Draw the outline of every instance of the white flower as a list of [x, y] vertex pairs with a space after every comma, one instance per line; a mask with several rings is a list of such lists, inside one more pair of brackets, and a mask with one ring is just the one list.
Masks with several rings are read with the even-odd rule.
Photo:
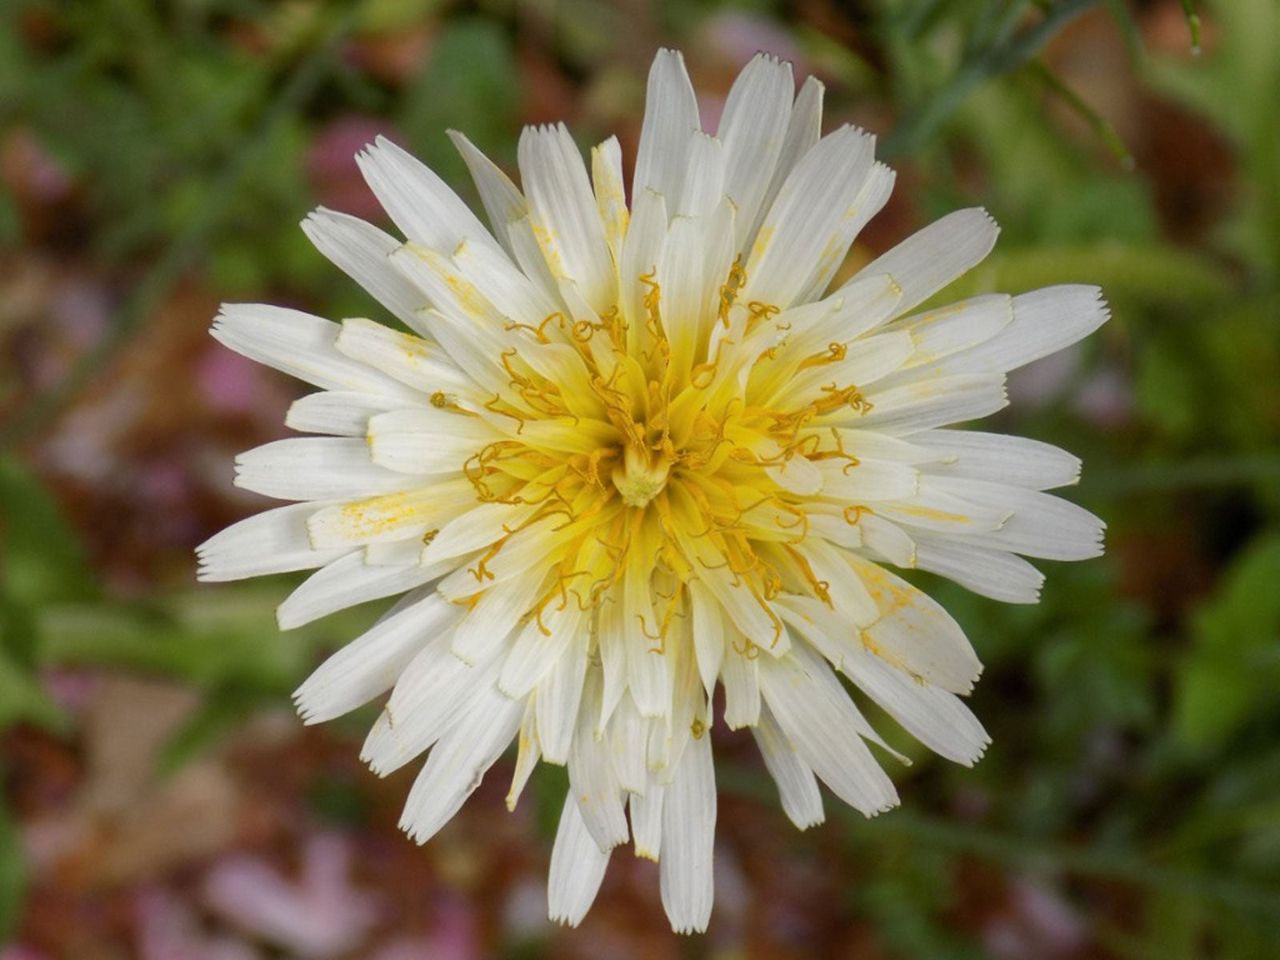
[[[633, 838], [636, 854], [660, 861], [662, 900], [675, 930], [704, 930], [711, 910], [716, 795], [710, 742], [716, 725], [751, 729], [789, 817], [802, 829], [824, 819], [818, 781], [867, 816], [895, 806], [898, 794], [868, 745], [890, 753], [837, 677], [837, 670], [932, 751], [971, 765], [989, 740], [961, 699], [978, 677], [981, 663], [953, 618], [884, 565], [934, 571], [992, 599], [1035, 602], [1043, 577], [1019, 555], [1070, 561], [1100, 554], [1103, 525], [1092, 514], [1042, 491], [1077, 481], [1078, 459], [1032, 439], [944, 428], [1003, 408], [1007, 372], [1083, 338], [1108, 317], [1096, 287], [1064, 286], [919, 311], [919, 306], [990, 252], [998, 229], [983, 210], [959, 210], [921, 231], [828, 292], [854, 236], [888, 199], [894, 174], [873, 159], [874, 137], [850, 126], [820, 137], [822, 85], [810, 77], [796, 97], [790, 66], [761, 55], [737, 78], [715, 137], [701, 131], [695, 97], [679, 53], [655, 58], [628, 208], [617, 139], [592, 149], [590, 174], [564, 126], [525, 129], [518, 146], [522, 191], [460, 134], [454, 134], [494, 229], [491, 233], [435, 174], [383, 139], [356, 159], [405, 242], [343, 214], [318, 209], [302, 225], [319, 249], [414, 333], [359, 318], [335, 324], [297, 311], [260, 305], [225, 305], [212, 331], [224, 345], [321, 388], [292, 405], [286, 424], [317, 436], [272, 442], [238, 458], [237, 485], [293, 503], [239, 522], [200, 547], [201, 577], [214, 581], [319, 567], [278, 609], [282, 629], [370, 599], [404, 594], [379, 623], [326, 661], [295, 695], [306, 722], [326, 721], [392, 691], [361, 755], [382, 776], [430, 752], [409, 796], [401, 826], [422, 843], [449, 820], [514, 738], [520, 745], [507, 806], [513, 806], [538, 759], [568, 766], [570, 786], [550, 864], [550, 916], [576, 925], [594, 898], [613, 848]], [[712, 691], [724, 689], [723, 713], [713, 720]]]

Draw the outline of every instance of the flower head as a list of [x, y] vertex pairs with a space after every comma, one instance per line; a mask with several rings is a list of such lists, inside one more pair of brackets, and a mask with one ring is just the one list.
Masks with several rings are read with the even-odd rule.
[[836, 672], [932, 750], [962, 764], [976, 761], [988, 738], [962, 702], [981, 666], [956, 621], [887, 566], [933, 571], [1000, 601], [1034, 602], [1043, 577], [1020, 556], [1075, 560], [1099, 554], [1103, 524], [1082, 509], [1041, 491], [1076, 481], [1077, 458], [1031, 439], [944, 428], [1003, 408], [1005, 373], [1084, 337], [1107, 318], [1097, 288], [1068, 286], [920, 310], [922, 304], [989, 253], [998, 229], [981, 209], [956, 212], [909, 238], [835, 289], [828, 289], [858, 231], [887, 202], [894, 174], [873, 159], [874, 137], [851, 126], [820, 136], [822, 85], [810, 77], [796, 96], [789, 65], [757, 56], [735, 82], [715, 136], [703, 132], [681, 56], [662, 51], [654, 62], [629, 203], [616, 139], [592, 149], [589, 171], [564, 126], [525, 129], [519, 144], [520, 189], [460, 134], [452, 134], [485, 204], [490, 232], [437, 176], [390, 142], [378, 140], [356, 159], [405, 241], [341, 214], [319, 209], [302, 224], [316, 245], [413, 332], [358, 318], [336, 323], [269, 306], [225, 305], [212, 332], [225, 345], [322, 388], [293, 405], [286, 424], [317, 436], [272, 442], [238, 458], [237, 485], [293, 503], [240, 522], [201, 547], [202, 576], [213, 581], [318, 567], [278, 610], [284, 629], [365, 600], [404, 594], [378, 624], [327, 660], [295, 695], [306, 722], [327, 720], [392, 691], [361, 755], [381, 775], [429, 753], [404, 808], [402, 827], [422, 842], [446, 824], [513, 739], [519, 742], [510, 807], [539, 759], [568, 766], [570, 786], [551, 860], [551, 916], [575, 924], [593, 901], [613, 847], [633, 839], [636, 853], [659, 861], [663, 902], [676, 930], [704, 929], [711, 909], [715, 789], [711, 745], [717, 727], [751, 728], [788, 816], [802, 829], [824, 819], [818, 780], [867, 816], [894, 806], [898, 794], [868, 744], [888, 752]]

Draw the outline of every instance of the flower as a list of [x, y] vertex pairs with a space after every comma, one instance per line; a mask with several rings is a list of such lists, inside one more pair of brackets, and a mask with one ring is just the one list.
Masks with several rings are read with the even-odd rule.
[[[508, 804], [513, 807], [538, 760], [567, 765], [570, 784], [550, 862], [550, 916], [576, 925], [594, 899], [613, 848], [633, 838], [636, 854], [658, 860], [663, 904], [676, 931], [704, 930], [711, 910], [716, 795], [711, 745], [716, 726], [751, 729], [789, 818], [802, 829], [824, 819], [818, 780], [868, 817], [897, 804], [896, 790], [867, 744], [893, 754], [858, 709], [836, 671], [938, 755], [971, 765], [989, 740], [963, 702], [981, 666], [959, 626], [938, 604], [885, 566], [930, 570], [998, 601], [1035, 602], [1043, 577], [1019, 555], [1072, 561], [1100, 553], [1103, 525], [1091, 513], [1042, 491], [1075, 482], [1080, 461], [1040, 441], [944, 427], [990, 414], [1005, 406], [1005, 373], [1087, 336], [1108, 317], [1096, 287], [1060, 286], [1016, 296], [983, 295], [943, 308], [918, 308], [990, 252], [998, 229], [984, 210], [959, 210], [923, 230], [827, 291], [858, 231], [886, 203], [895, 177], [873, 158], [874, 137], [848, 125], [821, 137], [822, 84], [810, 77], [796, 96], [790, 65], [760, 55], [736, 79], [715, 136], [700, 131], [695, 95], [678, 52], [659, 52], [651, 70], [629, 207], [616, 138], [591, 150], [590, 174], [564, 125], [525, 129], [518, 145], [522, 191], [461, 134], [453, 133], [494, 229], [492, 234], [433, 172], [381, 138], [356, 158], [366, 179], [407, 242], [343, 214], [318, 209], [302, 225], [314, 244], [413, 332], [358, 318], [336, 324], [293, 310], [257, 305], [224, 305], [212, 334], [228, 347], [322, 388], [293, 404], [286, 425], [319, 436], [273, 441], [238, 458], [237, 485], [293, 503], [241, 521], [200, 547], [201, 576], [214, 581], [319, 567], [278, 609], [282, 629], [366, 600], [404, 594], [374, 627], [328, 659], [295, 694], [306, 722], [326, 721], [392, 691], [361, 755], [382, 776], [430, 752], [409, 795], [401, 826], [423, 843], [451, 818], [514, 738], [519, 746]], [[723, 709], [713, 718], [715, 686], [723, 687]]]

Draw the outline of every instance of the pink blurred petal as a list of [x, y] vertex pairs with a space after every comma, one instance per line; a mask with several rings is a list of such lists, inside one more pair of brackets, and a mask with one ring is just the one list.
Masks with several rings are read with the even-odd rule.
[[362, 178], [354, 158], [357, 153], [380, 134], [398, 140], [396, 133], [383, 120], [356, 115], [350, 115], [332, 120], [319, 130], [309, 147], [306, 159], [307, 175], [313, 190], [322, 204], [374, 222], [385, 221], [385, 214]]
[[310, 840], [304, 853], [303, 877], [299, 883], [292, 882], [263, 860], [243, 856], [227, 858], [215, 866], [205, 878], [204, 901], [214, 911], [238, 927], [270, 943], [317, 960], [345, 953], [361, 943], [377, 919], [376, 898], [351, 886], [347, 878], [350, 856], [350, 845], [336, 836], [320, 836]]
[[140, 893], [135, 902], [136, 938], [139, 960], [261, 960], [258, 951], [247, 943], [225, 937], [213, 938], [205, 936], [200, 929], [192, 909], [175, 895], [159, 889], [149, 889]]
[[1067, 387], [1079, 369], [1082, 359], [1082, 348], [1077, 344], [1038, 360], [1010, 373], [1008, 379], [1008, 392], [1013, 407], [1026, 410], [1042, 408], [1055, 400]]
[[743, 63], [759, 52], [769, 53], [795, 64], [797, 78], [812, 72], [801, 49], [787, 29], [771, 19], [743, 11], [735, 11], [711, 15], [702, 24], [703, 40], [712, 52], [731, 63]]
[[1118, 369], [1112, 367], [1099, 370], [1084, 383], [1074, 398], [1073, 407], [1084, 418], [1101, 427], [1119, 427], [1131, 422], [1134, 415], [1134, 399], [1131, 380]]
[[226, 349], [209, 349], [201, 358], [196, 373], [199, 388], [209, 406], [217, 412], [239, 414], [251, 412], [256, 409], [258, 397], [262, 388], [262, 367]]

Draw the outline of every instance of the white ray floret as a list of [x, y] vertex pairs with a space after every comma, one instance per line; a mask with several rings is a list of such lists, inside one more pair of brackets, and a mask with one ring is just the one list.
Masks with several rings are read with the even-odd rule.
[[717, 729], [750, 728], [788, 816], [802, 830], [825, 818], [819, 784], [869, 817], [899, 802], [882, 760], [906, 760], [886, 746], [861, 709], [872, 702], [931, 751], [962, 765], [977, 762], [989, 739], [963, 700], [982, 672], [977, 654], [947, 611], [888, 567], [928, 570], [1001, 602], [1034, 603], [1045, 579], [1024, 557], [1078, 561], [1102, 552], [1102, 521], [1049, 491], [1078, 481], [1080, 460], [1040, 441], [955, 427], [1006, 406], [1005, 374], [1084, 338], [1108, 318], [1096, 287], [1063, 286], [939, 305], [932, 298], [991, 252], [999, 229], [983, 209], [960, 210], [923, 229], [829, 290], [858, 232], [888, 201], [894, 173], [874, 159], [874, 137], [849, 126], [821, 136], [822, 84], [810, 77], [797, 92], [790, 65], [760, 55], [737, 78], [716, 131], [704, 131], [682, 56], [665, 50], [655, 59], [630, 191], [616, 138], [582, 155], [563, 124], [523, 132], [517, 184], [459, 133], [451, 132], [481, 198], [490, 229], [428, 168], [382, 137], [356, 160], [402, 237], [321, 208], [302, 224], [315, 246], [412, 332], [364, 317], [333, 321], [264, 305], [224, 305], [212, 332], [225, 346], [320, 388], [293, 403], [286, 424], [306, 436], [268, 443], [237, 458], [237, 485], [290, 503], [237, 523], [198, 548], [202, 580], [314, 570], [277, 611], [285, 630], [366, 600], [403, 596], [372, 628], [330, 657], [294, 695], [306, 723], [328, 720], [375, 700], [384, 702], [361, 756], [379, 776], [422, 760], [400, 824], [419, 843], [444, 827], [514, 740], [519, 745], [507, 805], [513, 808], [538, 761], [567, 766], [570, 786], [550, 860], [550, 917], [576, 925], [597, 897], [613, 848], [632, 841], [636, 855], [658, 860], [662, 901], [674, 930], [705, 930], [712, 912], [716, 805], [712, 736]]

